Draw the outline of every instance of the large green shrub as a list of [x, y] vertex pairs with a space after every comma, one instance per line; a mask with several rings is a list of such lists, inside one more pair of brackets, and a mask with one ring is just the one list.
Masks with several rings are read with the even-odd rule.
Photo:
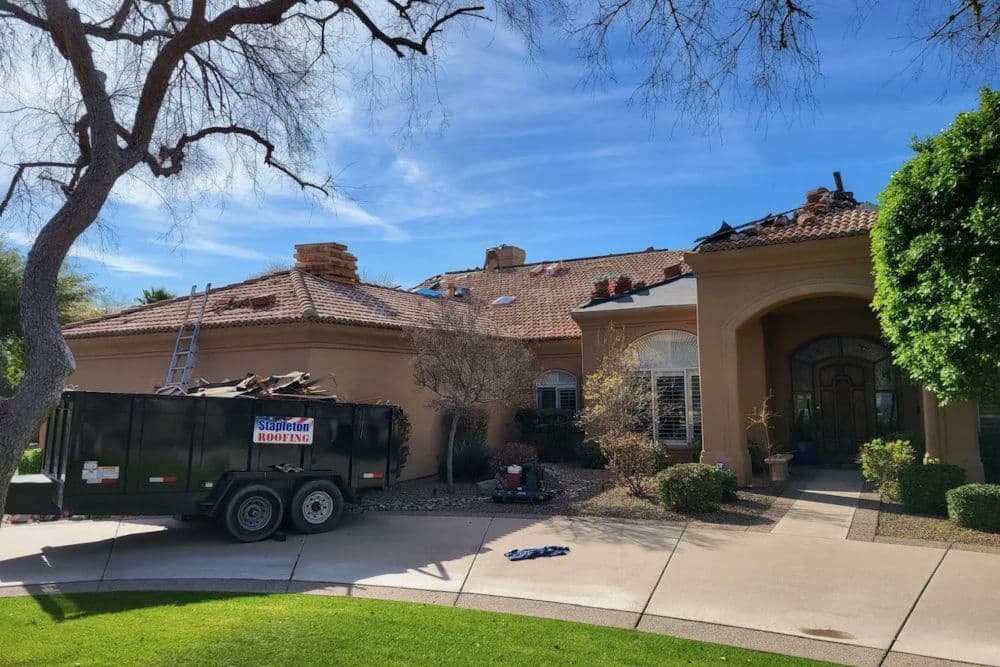
[[590, 439], [586, 439], [576, 446], [576, 458], [582, 467], [590, 469], [604, 469], [607, 465], [608, 461], [596, 440]]
[[553, 462], [570, 461], [577, 457], [577, 446], [583, 441], [583, 433], [576, 420], [576, 412], [572, 410], [549, 408], [547, 409], [522, 409], [516, 413], [515, 420], [519, 428], [522, 441], [536, 448], [540, 460]]
[[708, 512], [716, 510], [724, 495], [725, 476], [712, 465], [698, 463], [687, 463], [673, 466], [659, 474], [659, 494], [661, 502], [665, 507], [684, 512]]
[[965, 483], [965, 470], [958, 466], [938, 463], [915, 464], [902, 469], [899, 479], [900, 485], [900, 494], [906, 513], [937, 515], [944, 516], [947, 512], [946, 492]]
[[[492, 475], [490, 463], [491, 452], [485, 440], [474, 438], [469, 438], [455, 441], [453, 456], [453, 473], [455, 481], [480, 481]], [[447, 457], [443, 455], [439, 459], [438, 474], [440, 481], [447, 481]]]
[[934, 137], [913, 141], [914, 156], [895, 173], [879, 198], [878, 218], [871, 233], [875, 295], [873, 302], [884, 335], [892, 347], [894, 361], [916, 382], [928, 388], [945, 402], [1000, 394], [1000, 304], [996, 276], [1000, 274], [1000, 134], [1000, 93], [982, 89], [979, 109], [959, 114], [953, 124]]
[[859, 461], [861, 465], [862, 474], [866, 480], [875, 484], [882, 496], [894, 500], [898, 500], [900, 491], [899, 484], [899, 474], [902, 469], [913, 464], [916, 460], [915, 452], [909, 441], [903, 440], [885, 440], [877, 438], [864, 444], [859, 454]]
[[18, 474], [37, 474], [41, 472], [42, 466], [42, 450], [37, 447], [31, 447], [22, 453], [21, 459], [17, 470]]
[[1000, 532], [1000, 485], [975, 483], [964, 485], [948, 491], [946, 495], [948, 516], [951, 521], [963, 527], [990, 532]]

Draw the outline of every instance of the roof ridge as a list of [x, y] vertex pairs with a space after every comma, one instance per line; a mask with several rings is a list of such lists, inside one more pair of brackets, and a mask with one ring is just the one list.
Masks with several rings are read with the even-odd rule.
[[[650, 247], [642, 250], [613, 253], [598, 255], [557, 259], [548, 259], [526, 262], [522, 264], [511, 265], [504, 268], [522, 268], [544, 264], [574, 262], [625, 256], [632, 255], [640, 255], [657, 252], [663, 252], [682, 253], [687, 251], [687, 249], [680, 249], [658, 248]], [[442, 276], [483, 271], [487, 269], [483, 267], [477, 267], [460, 270], [448, 271], [426, 278], [423, 282]]]
[[314, 319], [318, 317], [318, 313], [310, 291], [304, 277], [306, 272], [296, 268], [291, 270], [292, 285], [294, 293], [299, 302], [302, 317], [306, 319]]

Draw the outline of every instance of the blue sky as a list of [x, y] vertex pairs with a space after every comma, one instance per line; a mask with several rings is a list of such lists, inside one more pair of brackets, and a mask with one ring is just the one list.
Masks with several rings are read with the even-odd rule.
[[[580, 89], [585, 69], [570, 38], [550, 33], [538, 58], [529, 59], [517, 38], [501, 29], [486, 31], [477, 27], [452, 32], [440, 62], [438, 89], [424, 94], [432, 115], [425, 126], [407, 135], [400, 133], [400, 110], [390, 104], [371, 117], [362, 101], [343, 94], [325, 127], [318, 164], [335, 174], [342, 193], [333, 201], [318, 202], [301, 196], [283, 184], [265, 185], [257, 195], [241, 182], [227, 185], [228, 197], [203, 196], [187, 206], [180, 234], [159, 200], [125, 183], [104, 216], [104, 234], [90, 233], [75, 251], [75, 261], [120, 299], [133, 299], [143, 287], [160, 286], [183, 293], [194, 283], [219, 285], [241, 280], [272, 263], [290, 261], [295, 243], [334, 241], [347, 243], [368, 275], [388, 274], [406, 287], [434, 273], [479, 265], [486, 247], [506, 242], [526, 248], [529, 261], [638, 250], [651, 246], [682, 249], [726, 220], [733, 224], [798, 205], [809, 188], [832, 185], [831, 171], [838, 170], [859, 199], [872, 200], [910, 153], [911, 136], [932, 134], [947, 125], [958, 111], [975, 107], [977, 88], [991, 80], [958, 80], [931, 61], [917, 77], [910, 66], [915, 53], [906, 27], [891, 7], [874, 16], [858, 31], [851, 12], [832, 2], [818, 7], [816, 24], [823, 76], [813, 83], [818, 105], [794, 117], [760, 115], [731, 102], [714, 131], [674, 123], [671, 108], [660, 109], [657, 122], [626, 103], [631, 90], [625, 82], [592, 92]], [[0, 228], [14, 243], [28, 243], [32, 234], [8, 219]], [[448, 121], [430, 101], [439, 95]], [[623, 65], [621, 82], [634, 75]]]

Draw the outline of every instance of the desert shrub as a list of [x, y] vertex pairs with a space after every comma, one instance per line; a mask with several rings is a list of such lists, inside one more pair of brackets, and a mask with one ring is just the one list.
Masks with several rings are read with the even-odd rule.
[[756, 442], [752, 441], [748, 443], [748, 452], [751, 465], [752, 474], [757, 475], [768, 473], [768, 467], [765, 461], [767, 454], [763, 446]]
[[947, 491], [946, 496], [948, 517], [953, 522], [962, 527], [991, 532], [1000, 532], [1000, 485], [992, 484], [973, 483], [964, 485]]
[[900, 496], [899, 475], [902, 469], [912, 464], [917, 460], [914, 449], [909, 441], [903, 440], [885, 440], [877, 438], [864, 444], [859, 454], [859, 462], [861, 466], [862, 474], [866, 480], [876, 485], [881, 495], [889, 499], [898, 500]]
[[[479, 481], [490, 476], [490, 450], [485, 440], [476, 438], [468, 438], [455, 441], [453, 457], [453, 472], [455, 481]], [[443, 481], [447, 481], [447, 456], [443, 454], [439, 458], [438, 472], [439, 478]]]
[[601, 450], [607, 459], [607, 467], [614, 475], [618, 482], [627, 486], [633, 496], [643, 496], [643, 480], [653, 472], [656, 461], [656, 447], [650, 441], [648, 435], [637, 433], [626, 433], [601, 437]]
[[722, 502], [730, 502], [738, 500], [737, 487], [738, 489], [738, 480], [736, 474], [729, 470], [722, 470], [716, 469], [716, 474], [719, 480], [722, 489], [721, 498]]
[[37, 447], [30, 447], [23, 452], [20, 461], [19, 465], [17, 470], [18, 474], [37, 474], [41, 472], [42, 466], [42, 450]]
[[409, 442], [412, 430], [412, 426], [407, 413], [402, 407], [390, 402], [385, 404], [393, 406], [392, 423], [392, 440], [391, 444], [394, 454], [394, 460], [390, 482], [395, 482], [399, 480], [406, 465], [410, 454]]
[[583, 439], [583, 433], [576, 420], [576, 411], [570, 410], [549, 408], [545, 409], [522, 409], [515, 414], [522, 441], [536, 448], [540, 460], [558, 462], [573, 460], [577, 455], [577, 448]]
[[902, 469], [899, 476], [900, 494], [906, 513], [946, 516], [947, 510], [946, 492], [965, 483], [965, 471], [959, 466], [947, 464], [914, 464]]
[[659, 493], [661, 502], [665, 507], [686, 512], [706, 512], [715, 511], [723, 497], [723, 475], [714, 466], [698, 463], [687, 463], [673, 466], [659, 474]]
[[520, 465], [536, 463], [539, 457], [535, 448], [530, 445], [518, 442], [507, 442], [493, 450], [490, 460], [491, 466], [495, 469], [500, 468], [504, 468], [510, 465]]
[[597, 441], [592, 439], [585, 439], [578, 444], [576, 448], [576, 458], [582, 467], [590, 469], [602, 469], [607, 466], [608, 460]]
[[673, 453], [669, 451], [666, 447], [654, 445], [654, 457], [652, 467], [652, 473], [657, 473], [662, 471], [679, 462], [674, 458]]

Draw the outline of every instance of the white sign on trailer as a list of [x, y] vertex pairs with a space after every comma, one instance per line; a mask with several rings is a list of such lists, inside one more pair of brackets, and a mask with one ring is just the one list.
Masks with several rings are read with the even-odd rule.
[[257, 417], [254, 422], [253, 443], [258, 444], [285, 444], [308, 445], [313, 444], [314, 428], [314, 419], [301, 417]]

